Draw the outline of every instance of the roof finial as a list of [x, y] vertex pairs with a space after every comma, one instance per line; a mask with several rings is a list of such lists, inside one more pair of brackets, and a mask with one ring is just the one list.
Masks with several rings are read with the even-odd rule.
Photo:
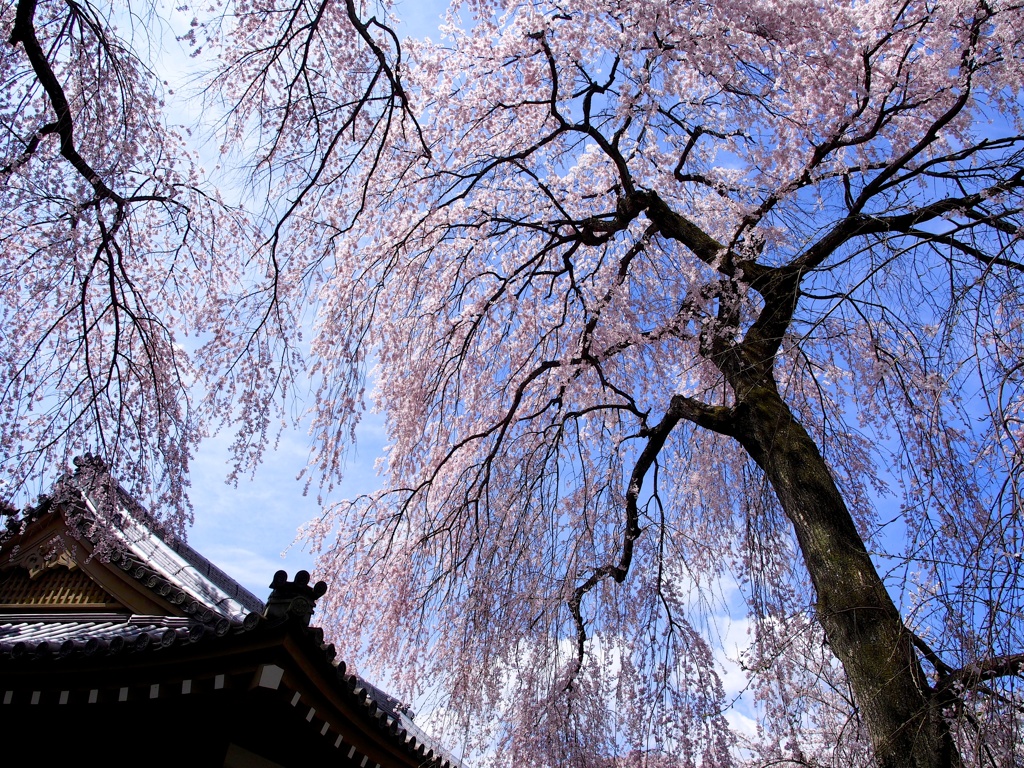
[[289, 582], [286, 570], [279, 570], [275, 574], [271, 585], [272, 591], [267, 602], [264, 614], [267, 619], [275, 623], [287, 620], [293, 617], [301, 621], [308, 626], [314, 610], [316, 600], [326, 592], [327, 586], [324, 581], [319, 581], [313, 586], [309, 586], [310, 576], [308, 571], [302, 570], [297, 573], [293, 582]]

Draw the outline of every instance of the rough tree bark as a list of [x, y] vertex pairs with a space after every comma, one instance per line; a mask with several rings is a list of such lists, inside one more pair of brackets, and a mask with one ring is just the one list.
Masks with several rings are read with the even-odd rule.
[[774, 373], [775, 359], [797, 307], [802, 272], [791, 267], [769, 268], [738, 258], [723, 245], [673, 210], [655, 194], [647, 198], [648, 215], [662, 232], [718, 265], [725, 277], [720, 284], [718, 320], [722, 327], [736, 327], [740, 323], [732, 281], [738, 280], [763, 296], [764, 306], [740, 342], [727, 341], [727, 334], [712, 335], [705, 343], [707, 355], [723, 374], [736, 398], [732, 408], [713, 411], [691, 401], [689, 420], [737, 440], [765, 474], [793, 528], [817, 598], [816, 612], [832, 651], [843, 664], [882, 768], [938, 768], [963, 764], [940, 706], [919, 661], [912, 637], [876, 569], [820, 449], [780, 395]]
[[842, 662], [874, 745], [877, 762], [884, 768], [957, 766], [961, 763], [946, 722], [933, 697], [915, 651], [910, 634], [876, 570], [818, 447], [782, 400], [773, 381], [768, 380], [737, 390], [746, 392], [734, 410], [734, 434], [767, 476], [792, 524], [817, 597], [817, 616], [824, 627], [829, 646]]

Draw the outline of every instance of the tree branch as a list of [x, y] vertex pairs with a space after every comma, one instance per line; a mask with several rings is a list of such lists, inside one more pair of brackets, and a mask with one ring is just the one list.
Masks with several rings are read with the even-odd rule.
[[39, 82], [46, 93], [56, 116], [56, 131], [60, 138], [61, 153], [84, 179], [93, 187], [99, 197], [111, 200], [123, 207], [125, 200], [105, 183], [87, 161], [79, 153], [74, 142], [74, 123], [70, 105], [63, 89], [38, 40], [34, 25], [34, 16], [37, 4], [36, 0], [19, 0], [16, 11], [15, 20], [9, 42], [13, 45], [21, 43]]

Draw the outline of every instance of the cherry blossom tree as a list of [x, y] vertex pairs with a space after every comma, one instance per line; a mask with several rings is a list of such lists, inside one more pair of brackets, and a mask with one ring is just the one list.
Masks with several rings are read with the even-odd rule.
[[[319, 546], [343, 655], [386, 664], [411, 697], [434, 702], [432, 720], [482, 763], [534, 765], [1006, 765], [1024, 761], [1021, 474], [1024, 130], [1024, 8], [1009, 2], [920, 2], [456, 1], [442, 42], [398, 42], [382, 6], [326, 0], [231, 2], [185, 32], [213, 72], [205, 98], [224, 111], [225, 162], [247, 157], [248, 193], [232, 207], [221, 201], [163, 115], [160, 83], [139, 51], [147, 11], [63, 0], [21, 0], [3, 7], [0, 171], [4, 473], [15, 488], [86, 448], [182, 525], [190, 450], [209, 429], [233, 427], [238, 470], [254, 466], [274, 439], [271, 426], [307, 374], [313, 377], [315, 454], [308, 475], [329, 503], [309, 534]], [[330, 504], [367, 399], [385, 415], [389, 438], [380, 493]], [[741, 731], [721, 675], [726, 620], [749, 625], [749, 646], [740, 659], [757, 729]], [[301, 335], [315, 311], [308, 351]]]
[[[401, 661], [407, 684], [440, 681], [453, 728], [471, 733], [469, 748], [498, 764], [618, 765], [672, 754], [684, 764], [940, 766], [1020, 763], [1022, 728], [1021, 378], [1024, 14], [1014, 3], [807, 2], [481, 2], [458, 4], [443, 45], [414, 45], [407, 80], [424, 130], [389, 142], [365, 194], [338, 200], [363, 214], [332, 252], [313, 344], [320, 384], [316, 425], [321, 471], [330, 478], [362, 400], [361, 366], [376, 363], [374, 402], [388, 420], [385, 490], [333, 506], [311, 533], [321, 545], [345, 650]], [[742, 663], [759, 706], [757, 734], [742, 736], [731, 728], [716, 639], [736, 604], [745, 609], [751, 635]]]
[[[213, 73], [206, 91], [205, 114], [227, 115], [221, 126], [224, 146], [246, 146], [250, 194], [229, 205], [199, 167], [191, 133], [211, 134], [211, 126], [169, 126], [165, 86], [154, 72], [154, 59], [174, 32], [157, 3], [124, 4], [69, 0], [18, 0], [0, 9], [3, 43], [0, 53], [0, 211], [0, 306], [3, 409], [0, 430], [5, 490], [14, 494], [60, 471], [77, 454], [90, 452], [106, 462], [135, 497], [147, 500], [180, 532], [191, 517], [187, 494], [189, 461], [200, 438], [228, 424], [236, 431], [237, 472], [260, 461], [273, 419], [280, 417], [296, 373], [304, 367], [294, 291], [303, 285], [279, 279], [282, 272], [304, 273], [321, 251], [314, 242], [326, 228], [346, 226], [341, 219], [301, 227], [301, 253], [293, 258], [278, 247], [300, 211], [330, 185], [344, 185], [356, 156], [376, 151], [404, 102], [396, 67], [401, 54], [388, 28], [351, 2], [300, 2], [291, 4], [229, 3], [193, 20], [182, 35]], [[271, 203], [252, 205], [257, 194]]]
[[163, 127], [157, 83], [127, 41], [111, 33], [111, 20], [90, 4], [27, 1], [2, 6], [3, 48], [0, 57], [0, 180], [0, 268], [4, 414], [0, 431], [6, 485], [18, 489], [47, 464], [97, 442], [125, 473], [146, 486], [148, 476], [164, 486], [164, 503], [180, 506], [183, 477], [196, 436], [188, 402], [180, 396], [191, 373], [188, 362], [174, 347], [171, 308], [194, 303], [196, 282], [219, 275], [220, 265], [208, 258], [208, 233], [192, 225], [196, 215], [208, 215], [212, 201], [200, 192], [180, 138]]

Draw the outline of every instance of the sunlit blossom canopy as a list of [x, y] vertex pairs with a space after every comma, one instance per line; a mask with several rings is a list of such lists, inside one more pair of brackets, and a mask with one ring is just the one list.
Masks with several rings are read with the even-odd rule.
[[[349, 629], [344, 652], [386, 661], [398, 687], [430, 702], [438, 723], [465, 738], [465, 754], [486, 764], [591, 766], [685, 764], [999, 765], [1021, 760], [1021, 378], [1024, 11], [1009, 2], [599, 2], [454, 2], [439, 44], [391, 34], [386, 7], [332, 2], [227, 6], [215, 20], [196, 20], [195, 44], [216, 53], [214, 92], [227, 109], [225, 147], [249, 154], [251, 194], [268, 205], [225, 205], [204, 183], [161, 120], [155, 84], [138, 57], [97, 8], [24, 1], [6, 10], [4, 125], [3, 253], [5, 286], [5, 473], [17, 485], [82, 441], [94, 442], [180, 521], [189, 450], [211, 424], [235, 429], [239, 470], [261, 461], [280, 407], [311, 377], [314, 450], [306, 479], [321, 492], [326, 512], [307, 529], [335, 583], [331, 606]], [[356, 427], [368, 404], [384, 413], [388, 437], [381, 491], [347, 502], [333, 498]]]

